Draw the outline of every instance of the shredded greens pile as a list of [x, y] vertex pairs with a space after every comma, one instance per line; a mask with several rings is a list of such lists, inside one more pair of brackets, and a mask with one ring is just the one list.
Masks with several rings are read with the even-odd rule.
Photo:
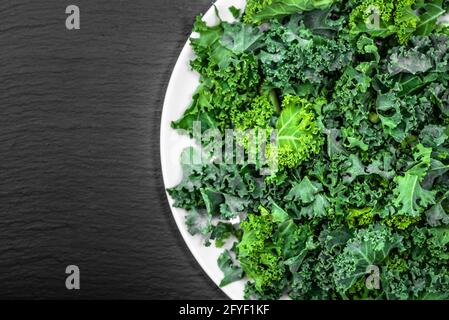
[[[248, 0], [245, 11], [230, 7], [237, 22], [208, 26], [198, 17], [193, 30], [198, 34], [190, 40], [196, 56], [191, 63], [192, 68], [201, 75], [200, 84], [189, 107], [182, 118], [173, 123], [173, 127], [193, 137], [211, 130], [225, 135], [228, 129], [255, 131], [258, 142], [271, 141], [274, 130], [277, 148], [266, 148], [267, 159], [276, 159], [276, 169], [264, 175], [262, 161], [219, 161], [210, 155], [212, 150], [224, 150], [225, 138], [220, 142], [204, 136], [196, 139], [203, 149], [189, 148], [182, 155], [184, 178], [178, 186], [168, 190], [177, 207], [187, 209], [186, 223], [190, 233], [204, 236], [205, 244], [226, 248], [217, 262], [224, 274], [222, 286], [243, 278], [247, 280], [245, 298], [276, 299], [286, 295], [293, 299], [449, 299], [449, 29], [442, 19], [449, 7], [449, 0]], [[248, 139], [243, 137], [236, 142], [249, 154]], [[232, 160], [237, 155], [235, 151], [227, 158]], [[195, 157], [207, 161], [191, 161]]]

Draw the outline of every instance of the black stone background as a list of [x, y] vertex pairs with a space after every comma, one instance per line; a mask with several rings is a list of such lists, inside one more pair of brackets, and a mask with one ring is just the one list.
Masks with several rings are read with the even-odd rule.
[[[176, 227], [166, 200], [161, 175], [159, 153], [159, 124], [165, 90], [174, 64], [190, 32], [195, 16], [210, 7], [211, 1], [199, 0], [1, 0], [0, 5], [0, 298], [125, 299], [222, 299], [227, 298], [203, 272], [186, 247]], [[65, 267], [70, 264], [78, 265], [81, 271], [81, 290], [71, 292], [65, 288]], [[72, 4], [79, 6], [81, 13], [81, 30], [69, 31], [65, 28], [65, 8]]]

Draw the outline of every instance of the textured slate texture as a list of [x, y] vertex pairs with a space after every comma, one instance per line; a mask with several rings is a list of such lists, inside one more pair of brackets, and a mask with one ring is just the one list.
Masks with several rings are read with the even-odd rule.
[[[44, 298], [219, 299], [226, 298], [203, 272], [186, 247], [171, 216], [163, 189], [159, 159], [159, 122], [166, 85], [177, 57], [189, 33], [196, 14], [205, 11], [212, 3], [205, 0], [39, 0], [0, 1], [0, 298]], [[65, 27], [65, 7], [71, 4], [79, 5], [81, 12], [81, 31], [67, 31]], [[71, 263], [81, 268], [81, 291], [68, 291], [65, 287], [65, 267]]]

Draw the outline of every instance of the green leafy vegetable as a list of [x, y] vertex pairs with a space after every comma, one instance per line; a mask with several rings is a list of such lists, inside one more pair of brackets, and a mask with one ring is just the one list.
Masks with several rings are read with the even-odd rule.
[[259, 23], [273, 18], [280, 17], [296, 13], [314, 10], [315, 9], [325, 9], [330, 7], [335, 0], [261, 0], [248, 0], [245, 19], [248, 22]]
[[168, 191], [176, 206], [186, 210], [185, 220], [188, 231], [204, 240], [205, 245], [227, 248], [217, 261], [224, 276], [221, 286], [245, 279], [245, 298], [278, 299], [286, 295], [293, 299], [449, 299], [449, 30], [440, 18], [448, 11], [449, 1], [435, 0], [352, 0], [348, 1], [316, 0], [248, 0], [245, 10], [229, 8], [236, 21], [232, 23], [221, 21], [216, 26], [208, 26], [198, 17], [194, 27], [196, 34], [191, 40], [195, 55], [191, 63], [192, 69], [200, 75], [200, 84], [183, 116], [172, 127], [194, 138], [199, 148], [188, 148], [182, 154], [183, 180]]
[[277, 153], [279, 158], [278, 161], [282, 167], [293, 168], [297, 167], [301, 163], [320, 151], [320, 147], [325, 143], [321, 133], [315, 114], [313, 112], [313, 105], [300, 98], [291, 96], [286, 96], [283, 101], [283, 110], [276, 124], [278, 147]]
[[227, 250], [221, 254], [218, 260], [218, 264], [220, 269], [224, 272], [224, 277], [220, 284], [220, 286], [225, 286], [231, 283], [241, 279], [243, 277], [243, 273], [242, 269], [234, 265], [231, 255], [230, 251]]

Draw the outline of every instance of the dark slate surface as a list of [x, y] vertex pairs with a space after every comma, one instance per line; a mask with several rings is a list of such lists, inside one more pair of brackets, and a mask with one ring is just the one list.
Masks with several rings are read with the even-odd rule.
[[[218, 299], [226, 298], [203, 272], [186, 247], [171, 216], [164, 193], [159, 162], [159, 123], [166, 86], [176, 59], [190, 31], [195, 15], [206, 10], [212, 2], [204, 0], [39, 0], [0, 1], [0, 298], [37, 298]], [[67, 31], [65, 27], [65, 7], [71, 4], [79, 5], [81, 12], [81, 31]], [[81, 291], [68, 291], [65, 287], [65, 267], [71, 263], [81, 268]]]

